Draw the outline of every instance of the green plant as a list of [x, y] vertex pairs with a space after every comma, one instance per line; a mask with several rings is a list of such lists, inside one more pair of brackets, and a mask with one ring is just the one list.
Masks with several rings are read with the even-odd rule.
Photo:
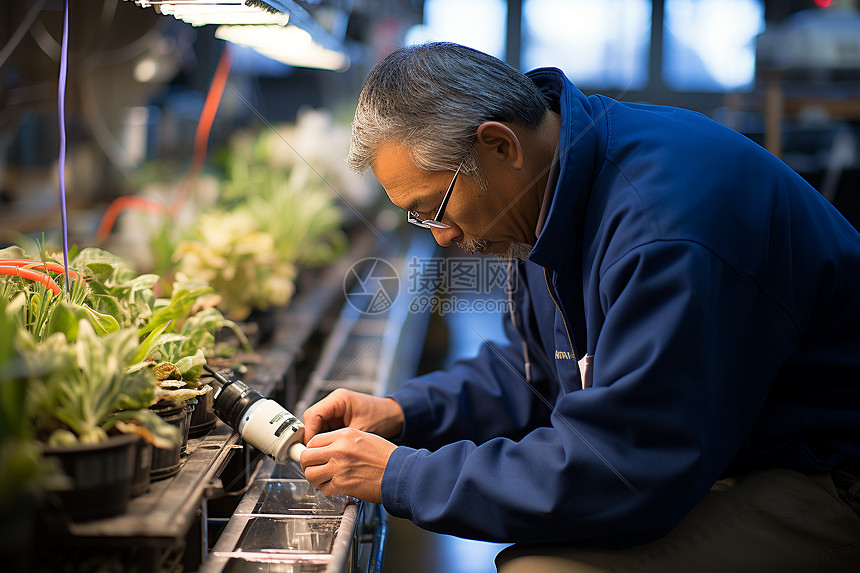
[[[55, 283], [64, 284], [66, 270], [42, 248], [38, 260], [32, 260], [21, 247], [11, 247], [0, 251], [7, 272], [0, 276], [0, 301], [2, 305], [3, 365], [0, 411], [4, 413], [0, 431], [3, 435], [2, 464], [22, 468], [26, 461], [32, 468], [35, 443], [22, 438], [37, 438], [52, 445], [96, 442], [107, 438], [107, 432], [114, 430], [139, 433], [158, 446], [165, 447], [179, 440], [177, 430], [151, 414], [145, 409], [155, 401], [156, 388], [153, 373], [128, 371], [129, 359], [138, 345], [136, 321], [151, 314], [153, 277], [136, 277], [112, 254], [96, 249], [86, 249], [75, 258], [79, 271], [69, 269], [70, 289], [62, 290]], [[91, 304], [108, 312], [96, 310]], [[25, 474], [20, 468], [16, 475]]]
[[[225, 159], [225, 179], [222, 191], [222, 207], [235, 211], [247, 210], [254, 222], [255, 229], [271, 235], [280, 260], [300, 266], [314, 266], [326, 263], [341, 255], [346, 245], [346, 238], [342, 230], [343, 215], [327, 178], [335, 177], [329, 168], [319, 172], [297, 158], [295, 152], [288, 153], [289, 158], [283, 156], [284, 140], [271, 131], [265, 131], [257, 136], [247, 133], [238, 134], [230, 141], [230, 152]], [[283, 127], [286, 132], [296, 131], [291, 127]], [[326, 121], [320, 128], [331, 127]]]
[[180, 273], [177, 281], [173, 284], [171, 298], [156, 299], [150, 319], [139, 331], [139, 335], [143, 340], [133, 356], [133, 361], [152, 367], [157, 379], [156, 400], [178, 402], [191, 400], [211, 389], [207, 386], [199, 387], [199, 379], [208, 354], [215, 354], [215, 332], [222, 328], [230, 328], [247, 350], [251, 346], [235, 322], [228, 320], [217, 308], [210, 306], [221, 299], [213, 295], [213, 290], [207, 283], [193, 283]]
[[158, 275], [152, 274], [139, 275], [127, 265], [122, 258], [105, 250], [94, 248], [85, 248], [73, 259], [73, 267], [84, 270], [87, 277], [87, 289], [84, 302], [102, 315], [111, 317], [116, 323], [116, 329], [131, 327], [139, 328], [149, 321], [156, 297], [153, 288], [159, 279]]
[[[0, 298], [15, 302], [16, 317], [19, 327], [26, 329], [39, 343], [58, 330], [64, 330], [73, 340], [76, 326], [57, 324], [58, 320], [72, 320], [87, 319], [100, 336], [146, 320], [151, 311], [153, 297], [152, 286], [158, 278], [154, 275], [136, 275], [117, 257], [108, 252], [93, 248], [85, 249], [74, 257], [69, 270], [70, 288], [64, 290], [56, 283], [65, 284], [65, 268], [43, 247], [38, 254], [38, 260], [32, 259], [22, 247], [14, 246], [0, 250], [0, 268], [9, 269], [4, 273], [0, 271]], [[62, 306], [71, 312], [56, 316]]]
[[88, 320], [80, 320], [77, 325], [76, 341], [70, 342], [62, 332], [56, 332], [39, 344], [22, 336], [22, 352], [30, 367], [31, 374], [28, 381], [28, 398], [37, 434], [49, 444], [58, 446], [103, 441], [120, 420], [127, 425], [131, 418], [150, 428], [155, 436], [176, 443], [179, 437], [175, 430], [138, 412], [152, 404], [155, 398], [155, 386], [153, 373], [145, 368], [129, 372], [130, 360], [138, 345], [136, 329], [127, 328], [99, 337]]
[[293, 293], [297, 268], [322, 265], [341, 255], [348, 244], [343, 229], [343, 214], [325, 177], [302, 162], [286, 161], [278, 154], [285, 142], [268, 132], [257, 134], [243, 132], [233, 137], [223, 158], [225, 173], [218, 206], [200, 216], [190, 237], [178, 245], [174, 258], [180, 272], [211, 284], [222, 299], [221, 307], [230, 319], [244, 320], [254, 308], [262, 310], [288, 303]]
[[72, 310], [73, 315], [88, 319], [100, 333], [118, 329], [117, 321], [96, 311], [86, 304], [87, 286], [81, 275], [72, 269], [69, 270], [70, 288], [65, 290], [56, 283], [65, 284], [65, 271], [63, 265], [51, 259], [48, 252], [42, 248], [39, 261], [31, 259], [21, 247], [14, 246], [0, 250], [0, 269], [5, 269], [0, 276], [0, 298], [8, 302], [13, 302], [14, 316], [19, 327], [26, 330], [38, 341], [43, 340], [57, 329], [55, 315], [58, 308], [63, 305]]
[[206, 360], [203, 349], [196, 346], [188, 336], [175, 333], [165, 332], [170, 323], [166, 322], [150, 333], [137, 349], [134, 358], [137, 362], [130, 371], [150, 369], [156, 378], [155, 404], [162, 401], [173, 402], [184, 402], [193, 400], [212, 389], [208, 386], [199, 386], [200, 375]]
[[259, 224], [259, 229], [273, 237], [276, 250], [282, 260], [291, 262], [297, 265], [318, 266], [329, 262], [342, 254], [346, 246], [346, 238], [342, 230], [343, 219], [341, 211], [324, 182], [305, 164], [295, 166], [288, 172], [271, 172], [269, 184], [258, 186], [256, 194], [249, 194], [246, 207]]
[[195, 239], [180, 242], [175, 255], [179, 272], [196, 280], [208, 283], [222, 299], [219, 306], [230, 320], [245, 320], [252, 310], [286, 305], [293, 294], [296, 269], [292, 263], [283, 261], [276, 251], [273, 236], [258, 230], [257, 223], [251, 214], [245, 210], [231, 211], [216, 211], [202, 214], [195, 229]]
[[40, 448], [34, 438], [31, 422], [27, 414], [26, 387], [26, 365], [16, 347], [18, 328], [15, 317], [7, 312], [7, 303], [4, 297], [0, 297], [0, 505], [25, 492], [38, 490], [45, 468], [45, 462], [42, 457]]

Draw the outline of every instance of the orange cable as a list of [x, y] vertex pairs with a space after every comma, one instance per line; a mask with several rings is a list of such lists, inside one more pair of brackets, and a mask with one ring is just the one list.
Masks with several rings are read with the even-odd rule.
[[170, 212], [172, 216], [176, 214], [186, 201], [192, 184], [196, 179], [203, 167], [207, 153], [209, 134], [227, 82], [232, 64], [232, 53], [226, 44], [221, 53], [218, 64], [207, 94], [198, 124], [195, 137], [194, 150], [191, 169], [184, 181], [171, 207]]
[[185, 178], [173, 203], [170, 207], [149, 199], [136, 196], [121, 196], [113, 200], [104, 214], [96, 233], [96, 241], [99, 245], [105, 240], [111, 231], [119, 214], [126, 209], [135, 209], [155, 214], [167, 213], [172, 219], [186, 200], [192, 184], [202, 169], [207, 153], [208, 140], [213, 122], [223, 94], [232, 64], [232, 55], [226, 44], [223, 49], [205, 100], [196, 131], [191, 169]]
[[120, 212], [130, 208], [154, 214], [163, 214], [166, 210], [166, 206], [156, 201], [136, 196], [130, 195], [118, 197], [111, 202], [102, 219], [96, 233], [96, 243], [100, 244], [106, 239], [114, 225], [116, 219]]

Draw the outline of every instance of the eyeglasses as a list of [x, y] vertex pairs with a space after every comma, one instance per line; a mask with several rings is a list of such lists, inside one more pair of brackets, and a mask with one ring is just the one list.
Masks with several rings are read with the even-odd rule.
[[414, 211], [407, 211], [407, 221], [410, 223], [420, 227], [427, 228], [447, 229], [451, 226], [442, 221], [446, 207], [462, 166], [460, 163], [444, 196], [441, 204], [435, 216], [431, 219], [422, 219], [420, 215]]

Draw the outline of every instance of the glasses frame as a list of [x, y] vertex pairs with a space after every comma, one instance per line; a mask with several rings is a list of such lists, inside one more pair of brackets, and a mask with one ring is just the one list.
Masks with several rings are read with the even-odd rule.
[[442, 222], [448, 202], [462, 167], [462, 162], [458, 167], [444, 196], [441, 204], [435, 216], [431, 219], [423, 219], [416, 211], [407, 211], [407, 221], [412, 224], [424, 228], [449, 229], [450, 225]]

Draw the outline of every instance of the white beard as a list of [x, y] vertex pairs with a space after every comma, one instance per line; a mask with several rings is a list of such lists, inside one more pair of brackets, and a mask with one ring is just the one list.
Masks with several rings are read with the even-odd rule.
[[506, 261], [510, 261], [514, 259], [527, 260], [529, 254], [533, 247], [532, 245], [525, 243], [512, 241], [509, 245], [507, 251], [504, 255], [498, 255], [499, 258]]
[[[496, 254], [495, 256], [501, 260], [508, 261], [515, 259], [526, 260], [533, 246], [527, 243], [517, 242], [511, 241], [505, 254]], [[472, 254], [483, 253], [489, 247], [491, 243], [485, 240], [476, 239], [457, 244], [465, 253]]]
[[488, 248], [490, 244], [489, 241], [477, 239], [473, 240], [468, 240], [462, 243], [458, 243], [458, 245], [465, 253], [470, 254], [474, 254], [481, 253]]

